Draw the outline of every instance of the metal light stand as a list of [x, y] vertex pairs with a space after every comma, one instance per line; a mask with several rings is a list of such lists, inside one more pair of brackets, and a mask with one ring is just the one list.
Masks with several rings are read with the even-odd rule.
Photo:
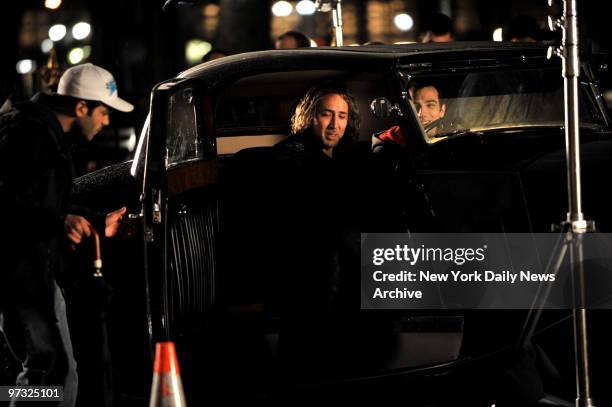
[[335, 34], [336, 46], [343, 46], [343, 33], [342, 28], [343, 24], [342, 17], [341, 4], [341, 0], [316, 0], [315, 3], [315, 7], [317, 11], [322, 12], [332, 12], [332, 17], [334, 29]]
[[[577, 394], [576, 401], [576, 407], [594, 407], [590, 392], [590, 380], [588, 350], [587, 319], [585, 305], [585, 295], [583, 239], [584, 234], [594, 229], [593, 222], [585, 220], [582, 210], [581, 193], [581, 185], [578, 101], [578, 84], [580, 69], [578, 41], [578, 24], [576, 0], [563, 0], [563, 16], [555, 20], [549, 17], [549, 26], [551, 30], [558, 29], [562, 34], [562, 44], [558, 47], [550, 47], [548, 51], [549, 59], [553, 54], [560, 57], [563, 62], [562, 74], [564, 78], [566, 158], [567, 166], [568, 190], [568, 212], [566, 221], [562, 225], [562, 230], [566, 230], [566, 244], [569, 245], [570, 262], [574, 285], [574, 307], [573, 312]], [[552, 0], [548, 0], [548, 5], [552, 7]]]

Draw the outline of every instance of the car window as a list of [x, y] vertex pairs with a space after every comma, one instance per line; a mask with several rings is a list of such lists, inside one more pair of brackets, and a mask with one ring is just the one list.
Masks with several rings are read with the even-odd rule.
[[[564, 124], [563, 80], [558, 69], [524, 69], [483, 72], [474, 72], [465, 74], [418, 76], [411, 79], [409, 86], [411, 103], [427, 137], [428, 142], [440, 141], [446, 135], [467, 130], [480, 131], [490, 129], [543, 126], [560, 126]], [[582, 124], [595, 126], [606, 125], [587, 88], [583, 85], [581, 89], [580, 110], [579, 115]]]
[[205, 109], [200, 108], [207, 103], [206, 99], [197, 95], [197, 91], [192, 88], [183, 88], [175, 92], [169, 99], [168, 107], [166, 137], [166, 166], [168, 166], [190, 160], [214, 156], [212, 136], [206, 129], [205, 122], [206, 120]]
[[260, 96], [256, 95], [250, 96], [246, 95], [244, 96], [230, 97], [222, 99], [217, 112], [217, 128], [226, 128], [245, 127], [249, 126], [266, 127], [277, 126], [282, 128], [287, 126], [287, 118], [290, 114], [293, 106], [297, 103], [297, 96]]
[[251, 93], [247, 89], [238, 91], [232, 90], [219, 100], [215, 119], [217, 140], [217, 154], [221, 156], [232, 154], [246, 148], [272, 146], [286, 138], [289, 132], [290, 118], [294, 108], [298, 101], [298, 95], [279, 95], [272, 92], [268, 94]]
[[387, 78], [378, 73], [355, 71], [325, 70], [305, 70], [301, 71], [286, 71], [262, 73], [242, 78], [228, 85], [220, 92], [220, 96], [216, 104], [214, 124], [218, 156], [230, 155], [246, 148], [272, 146], [287, 137], [290, 131], [291, 118], [299, 101], [311, 86], [324, 81], [333, 81], [344, 85], [349, 88], [355, 97], [361, 118], [361, 126], [358, 141], [370, 141], [371, 134], [389, 127], [393, 122], [392, 118], [384, 120], [374, 118], [369, 112], [369, 105], [372, 99], [382, 96], [397, 99], [398, 91], [390, 88]]

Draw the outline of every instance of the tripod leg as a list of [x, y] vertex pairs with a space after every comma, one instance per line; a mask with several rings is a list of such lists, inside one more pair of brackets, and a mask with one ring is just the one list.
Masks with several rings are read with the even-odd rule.
[[[540, 284], [537, 291], [530, 309], [527, 316], [517, 344], [519, 349], [526, 349], [528, 346], [534, 333], [541, 316], [543, 307], [549, 295], [551, 288], [549, 284], [543, 293], [541, 293], [542, 284]], [[548, 273], [552, 272], [556, 277], [566, 256], [568, 243], [567, 241], [560, 245], [561, 239], [563, 239], [566, 234], [562, 233], [556, 243], [553, 252], [546, 267], [545, 272]]]
[[570, 258], [572, 269], [574, 289], [574, 308], [573, 312], [575, 353], [577, 394], [576, 403], [576, 407], [590, 407], [594, 406], [590, 392], [590, 379], [588, 349], [587, 320], [585, 298], [585, 285], [583, 239], [582, 234], [575, 234], [570, 249]]

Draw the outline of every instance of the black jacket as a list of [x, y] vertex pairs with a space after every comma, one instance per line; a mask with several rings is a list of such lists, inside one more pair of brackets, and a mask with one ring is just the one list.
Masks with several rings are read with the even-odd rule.
[[70, 149], [61, 126], [55, 114], [49, 107], [49, 95], [38, 94], [30, 101], [16, 105], [13, 109], [0, 117], [0, 223], [4, 242], [0, 246], [0, 305], [40, 306], [53, 311], [53, 279], [62, 280], [62, 253], [65, 245], [64, 220], [67, 213], [79, 214], [94, 222], [99, 230], [102, 220], [99, 215], [93, 215], [82, 208], [70, 207], [70, 196], [74, 174]]

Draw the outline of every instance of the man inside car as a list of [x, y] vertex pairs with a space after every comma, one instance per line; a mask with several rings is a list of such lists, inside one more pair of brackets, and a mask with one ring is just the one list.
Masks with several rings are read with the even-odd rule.
[[428, 136], [433, 136], [439, 134], [441, 130], [441, 122], [446, 112], [446, 104], [440, 101], [440, 92], [436, 86], [428, 84], [416, 84], [410, 90], [415, 109], [420, 122]]
[[317, 151], [332, 159], [334, 149], [343, 144], [350, 143], [357, 135], [360, 123], [360, 115], [354, 98], [347, 88], [333, 83], [322, 83], [309, 89], [297, 106], [291, 121], [291, 136], [274, 147], [281, 154], [291, 152]]
[[[422, 126], [429, 141], [433, 142], [441, 140], [435, 136], [444, 132], [445, 124], [443, 120], [446, 113], [446, 104], [440, 99], [440, 87], [436, 84], [428, 82], [413, 82], [409, 88], [409, 93], [418, 118]], [[390, 143], [402, 147], [407, 147], [407, 140], [399, 125], [397, 125], [373, 135], [372, 140], [372, 148], [374, 152], [379, 151], [386, 143]]]
[[333, 371], [337, 356], [329, 355], [334, 348], [326, 338], [337, 337], [334, 310], [338, 308], [339, 297], [345, 292], [339, 288], [344, 283], [340, 275], [341, 264], [340, 253], [346, 233], [354, 218], [351, 212], [357, 201], [351, 198], [357, 188], [352, 164], [353, 150], [351, 144], [357, 138], [360, 121], [360, 114], [354, 97], [346, 87], [326, 82], [311, 87], [300, 101], [291, 120], [291, 133], [289, 138], [274, 147], [275, 167], [274, 204], [275, 270], [268, 287], [273, 289], [271, 302], [282, 316], [287, 316], [279, 340], [279, 350], [282, 364], [298, 376], [313, 374], [324, 365]]
[[[388, 201], [386, 187], [392, 179], [379, 180], [367, 152], [362, 152], [357, 142], [360, 117], [356, 101], [347, 88], [328, 83], [313, 86], [300, 101], [292, 118], [292, 133], [288, 140], [276, 145], [280, 185], [276, 186], [276, 234], [274, 275], [268, 287], [273, 287], [276, 297], [274, 301], [282, 323], [278, 343], [279, 357], [287, 378], [298, 382], [316, 377], [331, 379], [345, 376], [365, 360], [373, 366], [383, 366], [387, 358], [388, 344], [394, 340], [393, 322], [389, 320], [372, 320], [360, 313], [360, 282], [359, 267], [361, 230], [398, 231], [396, 202]], [[364, 194], [364, 185], [378, 185], [377, 193]], [[378, 206], [385, 210], [372, 210]]]
[[[317, 301], [329, 295], [329, 291], [324, 293], [319, 290], [330, 290], [328, 281], [324, 276], [332, 261], [338, 228], [345, 216], [347, 194], [342, 193], [349, 179], [346, 157], [350, 155], [348, 147], [357, 136], [360, 122], [360, 115], [354, 98], [346, 87], [330, 82], [324, 82], [310, 88], [298, 103], [291, 119], [291, 132], [288, 138], [275, 145], [270, 152], [269, 161], [250, 166], [251, 162], [247, 160], [240, 183], [249, 178], [245, 189], [256, 190], [250, 206], [260, 208], [259, 224], [253, 228], [261, 230], [259, 239], [253, 246], [265, 241], [264, 234], [276, 243], [271, 247], [277, 247], [274, 265], [266, 265], [266, 269], [278, 269], [278, 275], [272, 277], [262, 290], [273, 294], [270, 302], [285, 301], [277, 296], [284, 290], [271, 288], [288, 279], [301, 275], [296, 269], [311, 274], [308, 281], [312, 283], [312, 295], [302, 298], [304, 306], [312, 299]], [[312, 274], [309, 270], [321, 270], [322, 266], [328, 268], [323, 274]], [[299, 304], [298, 295], [288, 299], [293, 304]], [[283, 272], [290, 263], [293, 270], [292, 274]], [[297, 267], [293, 269], [293, 264], [297, 258], [301, 259]], [[249, 279], [253, 275], [247, 275], [239, 279]], [[314, 283], [314, 277], [324, 279]], [[269, 246], [261, 248], [260, 252], [267, 250]], [[237, 212], [234, 219], [243, 215]], [[301, 292], [307, 294], [308, 289], [304, 288]], [[306, 287], [301, 282], [298, 287]]]

